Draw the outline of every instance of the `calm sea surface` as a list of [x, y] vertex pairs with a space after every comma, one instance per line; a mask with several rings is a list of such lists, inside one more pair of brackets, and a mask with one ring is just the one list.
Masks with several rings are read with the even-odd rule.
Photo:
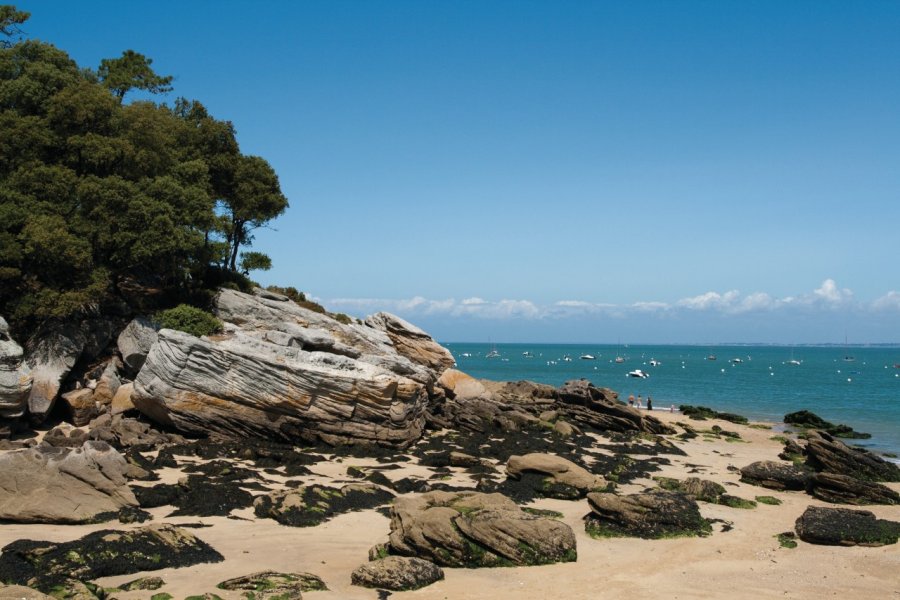
[[[679, 404], [704, 405], [720, 411], [739, 413], [752, 419], [780, 422], [785, 414], [803, 409], [811, 410], [828, 421], [848, 424], [857, 430], [873, 434], [870, 440], [855, 440], [851, 443], [876, 450], [900, 454], [900, 367], [900, 348], [829, 347], [705, 346], [633, 346], [510, 344], [495, 345], [500, 357], [486, 358], [493, 346], [486, 344], [453, 343], [444, 345], [454, 354], [459, 369], [475, 377], [504, 381], [528, 380], [557, 386], [570, 379], [586, 378], [596, 385], [612, 388], [623, 398], [630, 394], [651, 396], [656, 410]], [[626, 374], [637, 368], [651, 375], [645, 379], [632, 378]], [[594, 360], [580, 359], [585, 354], [594, 355]], [[623, 363], [614, 362], [617, 355], [625, 359]], [[800, 365], [790, 364], [790, 360], [800, 361]], [[652, 367], [651, 359], [660, 363]], [[856, 360], [844, 360], [849, 355]]]

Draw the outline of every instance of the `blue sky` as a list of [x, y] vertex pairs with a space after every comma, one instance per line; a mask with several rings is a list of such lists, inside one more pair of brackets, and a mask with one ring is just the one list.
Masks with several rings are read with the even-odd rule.
[[263, 155], [274, 165], [293, 207], [268, 231], [258, 232], [255, 247], [273, 256], [274, 270], [254, 275], [264, 284], [295, 285], [333, 309], [359, 315], [383, 309], [399, 313], [446, 341], [699, 342], [842, 342], [900, 342], [900, 2], [339, 2], [38, 2], [16, 3], [34, 14], [25, 31], [64, 48], [84, 67], [132, 48], [153, 58], [158, 72], [175, 75], [175, 94], [202, 100], [216, 117], [234, 121], [244, 153]]

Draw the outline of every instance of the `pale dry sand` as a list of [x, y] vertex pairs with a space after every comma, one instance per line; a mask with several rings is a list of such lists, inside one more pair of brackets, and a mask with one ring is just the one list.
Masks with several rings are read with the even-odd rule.
[[[782, 444], [770, 439], [776, 432], [716, 421], [688, 421], [681, 415], [655, 410], [654, 415], [665, 421], [684, 421], [701, 430], [716, 424], [741, 434], [746, 443], [729, 443], [723, 439], [676, 442], [689, 456], [667, 456], [673, 464], [654, 474], [682, 478], [693, 475], [722, 483], [732, 495], [748, 499], [761, 495], [775, 496], [784, 502], [779, 506], [761, 504], [751, 510], [699, 503], [704, 517], [726, 521], [733, 529], [723, 533], [723, 523], [716, 522], [712, 536], [651, 541], [627, 538], [594, 540], [585, 534], [581, 518], [588, 512], [587, 501], [539, 500], [533, 506], [560, 511], [577, 536], [578, 562], [537, 567], [482, 569], [445, 569], [446, 579], [421, 590], [393, 594], [391, 598], [424, 600], [556, 598], [577, 599], [611, 598], [672, 599], [728, 598], [733, 599], [787, 598], [900, 599], [900, 548], [896, 545], [877, 548], [816, 546], [800, 542], [797, 549], [780, 548], [775, 534], [793, 530], [794, 522], [809, 505], [830, 506], [799, 492], [777, 492], [739, 483], [739, 474], [728, 470], [759, 460], [775, 460]], [[97, 582], [113, 586], [145, 575], [160, 575], [168, 584], [161, 589], [178, 598], [213, 591], [227, 600], [240, 598], [239, 594], [215, 589], [219, 581], [261, 570], [313, 572], [323, 578], [331, 591], [304, 594], [311, 599], [376, 599], [379, 593], [350, 585], [350, 572], [367, 560], [368, 548], [387, 539], [389, 520], [374, 510], [345, 514], [314, 528], [292, 528], [268, 519], [254, 520], [252, 508], [234, 513], [243, 520], [225, 518], [165, 517], [171, 506], [151, 510], [155, 522], [203, 523], [211, 526], [190, 530], [226, 557], [223, 563], [105, 578]], [[98, 525], [72, 526], [6, 524], [0, 527], [0, 545], [22, 538], [65, 541], [99, 529], [132, 527], [110, 523]], [[320, 476], [303, 480], [324, 483], [347, 479], [346, 466], [371, 466], [377, 463], [362, 458], [313, 465], [311, 469]], [[863, 507], [881, 517], [900, 521], [900, 506]], [[428, 475], [422, 467], [404, 464], [403, 469], [384, 473], [394, 480], [409, 474]], [[635, 492], [656, 485], [647, 479], [620, 488], [621, 493]], [[117, 593], [118, 599], [149, 598], [150, 592]], [[180, 476], [177, 470], [165, 471], [163, 480], [174, 481]], [[449, 483], [464, 484], [468, 479], [457, 472]], [[270, 483], [288, 479], [263, 474]], [[900, 492], [900, 483], [888, 485]]]

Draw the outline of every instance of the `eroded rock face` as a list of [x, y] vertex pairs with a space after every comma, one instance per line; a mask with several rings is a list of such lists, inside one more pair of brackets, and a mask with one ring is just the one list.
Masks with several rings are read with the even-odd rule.
[[507, 465], [507, 475], [512, 478], [519, 479], [526, 473], [535, 473], [541, 475], [543, 479], [541, 489], [537, 491], [546, 496], [567, 499], [583, 497], [590, 492], [600, 490], [606, 487], [607, 483], [603, 477], [591, 473], [584, 468], [566, 459], [552, 454], [532, 453], [522, 456], [513, 455], [509, 459]]
[[217, 586], [221, 589], [232, 591], [243, 591], [242, 597], [257, 600], [298, 600], [302, 598], [302, 593], [310, 591], [322, 591], [329, 590], [320, 577], [309, 573], [283, 573], [271, 571], [263, 571], [223, 581]]
[[28, 409], [32, 420], [42, 422], [50, 411], [59, 395], [61, 384], [80, 358], [90, 359], [98, 356], [106, 348], [119, 324], [114, 319], [97, 318], [75, 323], [52, 324], [35, 335], [27, 344], [26, 360], [33, 378], [33, 384], [28, 400]]
[[845, 475], [822, 472], [814, 475], [811, 480], [811, 494], [815, 497], [826, 502], [848, 504], [884, 504], [893, 505], [900, 504], [900, 494], [881, 484], [872, 482], [868, 482]]
[[758, 461], [740, 469], [741, 475], [741, 481], [775, 490], [805, 490], [812, 474], [808, 469], [791, 464], [769, 461]]
[[897, 543], [900, 532], [900, 523], [876, 518], [874, 514], [868, 511], [810, 506], [796, 522], [795, 527], [797, 535], [805, 542], [817, 544], [850, 546], [854, 545], [877, 546]]
[[186, 432], [241, 438], [254, 436], [287, 441], [305, 440], [331, 443], [366, 443], [402, 447], [421, 436], [428, 397], [426, 385], [369, 363], [345, 356], [270, 343], [236, 330], [214, 341], [163, 328], [135, 382], [131, 399], [136, 408], [152, 419]]
[[574, 561], [576, 557], [576, 545], [573, 531], [564, 523], [524, 512], [512, 501], [501, 494], [463, 493], [434, 491], [413, 497], [400, 497], [395, 500], [392, 510], [389, 549], [391, 554], [422, 557], [441, 565], [455, 567], [484, 567], [543, 564]]
[[592, 512], [585, 519], [587, 532], [594, 537], [628, 536], [650, 539], [679, 536], [689, 536], [706, 535], [710, 530], [710, 525], [701, 515], [696, 502], [685, 495], [677, 492], [653, 491], [643, 493], [621, 496], [610, 493], [590, 493], [587, 497]]
[[444, 578], [443, 570], [432, 562], [413, 557], [390, 556], [364, 564], [357, 568], [351, 575], [351, 581], [353, 585], [397, 591], [412, 590], [424, 587]]
[[105, 530], [94, 532], [77, 540], [61, 543], [43, 541], [19, 540], [4, 547], [0, 556], [0, 580], [21, 584], [27, 584], [42, 591], [49, 591], [69, 580], [87, 581], [100, 577], [188, 566], [200, 563], [223, 561], [223, 556], [187, 530], [168, 524], [160, 524], [127, 531]]
[[455, 365], [455, 361], [450, 352], [435, 342], [426, 332], [398, 317], [385, 312], [381, 312], [367, 318], [365, 324], [374, 329], [382, 331], [387, 334], [397, 352], [417, 364], [423, 365], [439, 373]]
[[127, 484], [125, 476], [129, 467], [124, 457], [104, 442], [88, 441], [76, 449], [41, 446], [0, 455], [0, 519], [29, 523], [83, 523], [94, 519], [102, 513], [109, 513], [130, 506], [137, 506], [137, 501]]
[[900, 467], [883, 459], [879, 456], [860, 448], [852, 448], [827, 433], [816, 431], [810, 431], [807, 435], [807, 444], [806, 448], [807, 464], [816, 470], [845, 475], [866, 481], [877, 482], [900, 482]]
[[23, 361], [23, 349], [10, 337], [8, 325], [4, 318], [0, 316], [0, 420], [20, 418], [24, 413], [32, 384], [32, 377], [29, 367]]
[[585, 379], [568, 381], [558, 390], [560, 411], [568, 420], [586, 424], [598, 429], [621, 432], [634, 431], [657, 434], [675, 434], [675, 430], [653, 417], [633, 408], [624, 405], [616, 401], [617, 394], [605, 388], [598, 388]]
[[158, 329], [148, 317], [137, 317], [131, 321], [119, 335], [117, 339], [117, 346], [125, 366], [133, 373], [139, 372], [152, 346], [156, 342]]

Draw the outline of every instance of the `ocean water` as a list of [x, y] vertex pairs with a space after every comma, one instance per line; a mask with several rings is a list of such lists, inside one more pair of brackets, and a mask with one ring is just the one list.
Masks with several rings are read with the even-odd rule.
[[[753, 420], [781, 422], [785, 414], [804, 409], [811, 410], [828, 421], [847, 424], [860, 431], [872, 434], [872, 439], [849, 441], [854, 444], [877, 451], [900, 454], [900, 367], [900, 348], [876, 347], [849, 347], [689, 346], [662, 345], [648, 346], [501, 344], [494, 346], [501, 357], [486, 358], [493, 346], [487, 344], [450, 343], [444, 344], [454, 355], [459, 369], [475, 377], [503, 381], [530, 380], [557, 386], [571, 379], [586, 378], [598, 386], [614, 389], [623, 400], [630, 394], [652, 397], [655, 410], [686, 404], [707, 406], [719, 411], [739, 413]], [[626, 373], [639, 368], [650, 375], [647, 379], [631, 378]], [[581, 360], [583, 354], [595, 355], [595, 360]], [[623, 364], [613, 361], [618, 355], [626, 359]], [[800, 365], [788, 364], [791, 359], [800, 361]], [[658, 360], [659, 366], [651, 366], [650, 360]], [[843, 360], [848, 354], [856, 360]], [[717, 360], [707, 360], [713, 354]]]

